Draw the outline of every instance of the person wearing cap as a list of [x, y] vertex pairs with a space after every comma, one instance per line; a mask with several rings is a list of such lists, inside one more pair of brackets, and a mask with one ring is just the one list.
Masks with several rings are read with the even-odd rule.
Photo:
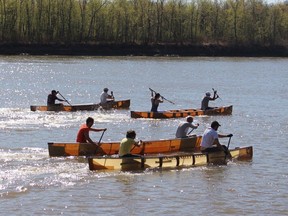
[[[193, 117], [191, 116], [187, 116], [186, 118], [186, 122], [180, 123], [178, 126], [176, 133], [176, 138], [185, 138], [189, 137], [189, 133], [191, 133], [193, 130], [198, 128], [199, 124], [200, 123], [194, 124], [193, 123]], [[192, 129], [188, 134], [188, 132], [189, 128], [193, 128]]]
[[158, 109], [159, 103], [163, 103], [163, 100], [160, 94], [159, 93], [155, 93], [155, 94], [154, 96], [153, 91], [151, 91], [151, 102], [152, 106], [151, 108], [151, 112], [158, 112]]
[[231, 137], [234, 135], [232, 134], [224, 135], [220, 134], [219, 135], [217, 131], [219, 127], [220, 126], [221, 126], [217, 121], [213, 121], [211, 124], [211, 127], [207, 128], [204, 132], [202, 136], [201, 145], [200, 143], [201, 151], [204, 152], [211, 152], [222, 151], [227, 152], [228, 149], [227, 148], [225, 145], [221, 145], [218, 138]]
[[215, 96], [211, 97], [211, 93], [210, 92], [206, 92], [206, 93], [202, 100], [201, 105], [201, 110], [213, 109], [215, 107], [209, 107], [209, 101], [211, 101], [212, 99], [212, 101], [216, 100], [219, 96], [218, 97], [217, 92], [215, 89], [214, 94], [214, 95]]
[[86, 120], [86, 124], [82, 124], [79, 130], [78, 131], [77, 135], [76, 142], [83, 143], [88, 143], [93, 144], [99, 146], [100, 146], [100, 143], [95, 142], [90, 138], [89, 133], [91, 131], [98, 132], [102, 131], [106, 131], [108, 129], [106, 128], [92, 128], [92, 127], [94, 123], [94, 119], [92, 117], [88, 117]]
[[108, 88], [104, 88], [103, 91], [100, 96], [100, 102], [102, 105], [110, 102], [114, 101], [114, 98], [113, 93], [111, 90], [111, 95], [108, 94], [108, 90], [109, 90]]
[[61, 101], [66, 101], [66, 100], [61, 99], [57, 97], [57, 95], [59, 92], [55, 90], [52, 90], [50, 94], [48, 95], [47, 102], [47, 106], [59, 105], [63, 105], [61, 104], [55, 104], [55, 102], [56, 100]]

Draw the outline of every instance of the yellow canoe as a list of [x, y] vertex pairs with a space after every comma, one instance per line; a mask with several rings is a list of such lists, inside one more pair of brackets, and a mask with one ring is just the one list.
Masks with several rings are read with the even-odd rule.
[[88, 160], [90, 170], [117, 170], [126, 171], [141, 170], [157, 168], [179, 168], [212, 164], [215, 165], [222, 165], [226, 164], [228, 160], [237, 160], [244, 161], [251, 160], [253, 156], [253, 150], [252, 145], [248, 147], [244, 147], [232, 149], [230, 151], [231, 156], [229, 158], [224, 152], [206, 153], [189, 153], [179, 152], [172, 154], [145, 155], [138, 157], [120, 158], [116, 155], [108, 156], [89, 157]]
[[61, 105], [45, 106], [36, 106], [34, 105], [30, 106], [30, 110], [33, 111], [65, 111], [69, 112], [76, 111], [91, 111], [99, 109], [106, 109], [104, 110], [113, 109], [129, 109], [130, 105], [130, 101], [129, 99], [127, 100], [123, 100], [110, 102], [104, 105], [98, 104], [76, 104], [71, 106], [69, 105], [65, 105], [59, 104]]
[[174, 118], [181, 118], [189, 116], [211, 115], [231, 115], [232, 113], [233, 106], [231, 104], [230, 106], [226, 106], [214, 108], [215, 109], [205, 110], [206, 111], [199, 109], [187, 109], [171, 110], [155, 112], [145, 111], [130, 111], [131, 118], [153, 118], [157, 119]]
[[[118, 154], [120, 142], [103, 142], [99, 148], [94, 145], [85, 143], [59, 143], [49, 142], [48, 144], [49, 156], [52, 157], [78, 156], [109, 155]], [[175, 152], [179, 151], [192, 152], [196, 150], [199, 150], [202, 136], [193, 136], [189, 138], [179, 139], [178, 138], [172, 139], [163, 139], [157, 140], [143, 141], [143, 144], [139, 147], [133, 148], [132, 153], [135, 154], [143, 154], [164, 153]]]

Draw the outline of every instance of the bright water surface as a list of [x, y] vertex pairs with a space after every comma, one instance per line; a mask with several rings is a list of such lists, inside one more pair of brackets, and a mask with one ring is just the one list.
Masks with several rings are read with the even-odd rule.
[[[288, 113], [287, 89], [288, 77], [288, 58], [153, 58], [125, 57], [119, 58], [27, 56], [6, 57], [2, 56], [0, 62], [0, 201], [1, 215], [144, 215], [288, 215], [288, 176], [287, 161], [288, 149], [287, 145]], [[83, 112], [65, 113], [31, 112], [28, 106], [45, 104], [47, 96], [52, 89], [58, 90], [73, 104], [98, 102], [100, 93], [105, 86], [114, 91], [116, 99], [131, 99], [131, 110], [150, 110], [150, 94], [149, 87], [158, 91], [169, 100], [174, 101], [176, 105], [166, 102], [160, 105], [159, 109], [194, 108], [199, 107], [204, 93], [212, 88], [217, 89], [221, 98], [210, 104], [216, 106], [234, 104], [233, 115], [213, 117], [195, 117], [195, 122], [201, 123], [199, 129], [195, 130], [196, 134], [201, 134], [214, 119], [221, 123], [220, 132], [234, 134], [229, 147], [253, 145], [254, 149], [253, 162], [230, 163], [226, 166], [204, 167], [165, 171], [158, 170], [135, 173], [105, 172], [90, 172], [86, 163], [73, 158], [48, 158], [47, 142], [74, 142], [78, 128], [90, 115], [96, 119], [94, 127], [108, 127], [102, 141], [121, 141], [128, 129], [136, 129], [137, 138], [144, 140], [173, 138], [178, 124], [185, 119], [160, 120], [130, 119], [129, 110], [102, 112]], [[102, 133], [93, 133], [92, 138], [97, 141]], [[221, 143], [226, 144], [228, 139], [223, 139]]]

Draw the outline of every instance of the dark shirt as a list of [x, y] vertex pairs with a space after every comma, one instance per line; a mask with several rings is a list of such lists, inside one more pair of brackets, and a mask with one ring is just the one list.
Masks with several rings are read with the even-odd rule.
[[151, 108], [151, 112], [158, 112], [158, 108], [159, 104], [160, 103], [164, 102], [160, 99], [157, 99], [151, 98], [152, 107]]
[[158, 112], [158, 108], [159, 104], [153, 103], [152, 104], [151, 112]]
[[201, 104], [201, 110], [206, 110], [209, 106], [209, 101], [212, 100], [209, 96], [205, 96], [202, 101]]
[[56, 100], [63, 101], [56, 96], [57, 95], [49, 94], [47, 100], [47, 105], [55, 105], [55, 102]]

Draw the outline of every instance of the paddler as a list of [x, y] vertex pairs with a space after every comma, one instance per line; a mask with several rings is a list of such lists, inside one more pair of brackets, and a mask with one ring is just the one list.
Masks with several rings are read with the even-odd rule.
[[[192, 116], [187, 116], [186, 118], [186, 122], [183, 122], [179, 124], [176, 132], [176, 138], [186, 138], [190, 136], [189, 134], [195, 129], [197, 129], [199, 127], [199, 123], [195, 124], [193, 124], [193, 120], [194, 120]], [[191, 128], [193, 129], [189, 132], [188, 133], [189, 128]]]
[[201, 147], [201, 152], [205, 152], [207, 153], [211, 152], [224, 151], [225, 153], [229, 151], [225, 145], [221, 145], [218, 138], [231, 137], [234, 135], [232, 134], [225, 135], [221, 134], [218, 134], [217, 129], [218, 131], [219, 126], [222, 126], [217, 122], [219, 121], [214, 121], [211, 123], [211, 127], [207, 128], [204, 132], [202, 136], [202, 140], [200, 145]]
[[207, 110], [215, 108], [213, 107], [209, 107], [209, 101], [211, 100], [213, 101], [217, 99], [218, 97], [219, 99], [219, 97], [216, 90], [213, 90], [214, 94], [212, 98], [211, 95], [211, 93], [210, 92], [206, 92], [206, 93], [202, 100], [201, 105], [201, 110]]
[[55, 90], [52, 90], [50, 94], [48, 95], [47, 100], [47, 106], [48, 106], [63, 105], [61, 104], [55, 104], [55, 102], [56, 100], [64, 102], [68, 102], [65, 100], [61, 99], [57, 97], [57, 95], [59, 92]]
[[135, 155], [131, 154], [132, 146], [137, 147], [138, 147], [142, 144], [142, 140], [138, 141], [139, 142], [135, 141], [136, 136], [136, 132], [133, 130], [128, 130], [126, 134], [126, 138], [122, 139], [122, 141], [120, 143], [119, 156], [122, 157], [129, 157], [138, 156], [140, 155]]
[[108, 129], [106, 128], [92, 128], [92, 127], [94, 123], [94, 119], [92, 117], [88, 117], [86, 120], [86, 124], [81, 125], [81, 126], [78, 132], [76, 142], [83, 143], [87, 143], [94, 144], [98, 146], [100, 146], [100, 143], [95, 142], [90, 138], [89, 133], [91, 131], [98, 132], [102, 131], [106, 131]]
[[[158, 109], [159, 103], [163, 103], [163, 99], [159, 93], [155, 93], [155, 92], [151, 91], [151, 103], [152, 107], [151, 108], [151, 112], [158, 112]], [[154, 96], [154, 92], [155, 94]]]
[[103, 105], [110, 102], [114, 101], [114, 98], [113, 93], [111, 90], [111, 94], [108, 94], [109, 89], [108, 88], [104, 88], [103, 91], [100, 96], [100, 101], [101, 105]]

